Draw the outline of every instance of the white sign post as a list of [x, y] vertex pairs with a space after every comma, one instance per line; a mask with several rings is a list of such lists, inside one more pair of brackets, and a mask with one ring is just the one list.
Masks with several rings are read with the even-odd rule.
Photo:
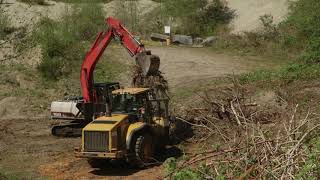
[[170, 26], [166, 26], [164, 27], [165, 31], [165, 34], [169, 34], [170, 36], [171, 31], [171, 27]]
[[[171, 27], [170, 26], [166, 26], [164, 27], [165, 33], [166, 34], [170, 36], [171, 31]], [[170, 44], [170, 38], [166, 39], [166, 45], [169, 46]]]

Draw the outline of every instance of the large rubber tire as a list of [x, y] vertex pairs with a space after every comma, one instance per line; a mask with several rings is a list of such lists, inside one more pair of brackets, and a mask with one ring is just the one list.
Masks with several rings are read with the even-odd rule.
[[144, 135], [140, 135], [135, 138], [132, 147], [133, 149], [129, 150], [131, 151], [131, 154], [129, 158], [129, 163], [134, 167], [142, 168], [146, 166], [149, 163], [153, 161], [154, 150], [154, 146], [152, 136], [149, 134], [142, 134]]

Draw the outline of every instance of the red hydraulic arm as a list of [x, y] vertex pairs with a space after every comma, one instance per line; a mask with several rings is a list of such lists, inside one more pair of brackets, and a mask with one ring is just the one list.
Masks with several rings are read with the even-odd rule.
[[81, 69], [81, 73], [80, 78], [81, 82], [82, 94], [84, 99], [84, 103], [93, 103], [93, 73], [96, 65], [99, 59], [103, 53], [105, 49], [113, 38], [118, 38], [123, 46], [127, 49], [129, 53], [132, 57], [140, 53], [145, 51], [144, 45], [137, 41], [129, 31], [116, 19], [109, 17], [106, 21], [109, 27], [108, 32], [101, 32], [98, 34], [96, 39], [90, 50], [87, 54], [83, 62]]

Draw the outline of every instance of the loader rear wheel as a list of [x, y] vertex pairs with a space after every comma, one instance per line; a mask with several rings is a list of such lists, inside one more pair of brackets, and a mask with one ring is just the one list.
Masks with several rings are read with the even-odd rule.
[[145, 167], [146, 165], [152, 161], [152, 158], [154, 154], [154, 146], [152, 140], [152, 136], [149, 134], [145, 134], [137, 137], [134, 142], [133, 147], [134, 148], [131, 156], [129, 160], [129, 161], [133, 166], [141, 168]]

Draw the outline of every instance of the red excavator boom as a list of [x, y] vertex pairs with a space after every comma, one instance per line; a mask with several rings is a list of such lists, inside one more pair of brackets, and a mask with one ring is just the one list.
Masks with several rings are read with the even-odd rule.
[[121, 24], [119, 20], [110, 17], [105, 21], [109, 27], [108, 32], [100, 32], [90, 50], [87, 54], [83, 62], [81, 69], [81, 76], [80, 74], [82, 93], [85, 105], [84, 111], [92, 111], [93, 103], [94, 99], [93, 86], [94, 82], [93, 73], [96, 65], [99, 59], [110, 42], [114, 38], [118, 38], [123, 46], [126, 48], [131, 56], [136, 56], [136, 62], [141, 68], [145, 75], [150, 75], [158, 72], [160, 61], [159, 57], [152, 55], [150, 51], [146, 51], [143, 44], [136, 40], [132, 34]]

